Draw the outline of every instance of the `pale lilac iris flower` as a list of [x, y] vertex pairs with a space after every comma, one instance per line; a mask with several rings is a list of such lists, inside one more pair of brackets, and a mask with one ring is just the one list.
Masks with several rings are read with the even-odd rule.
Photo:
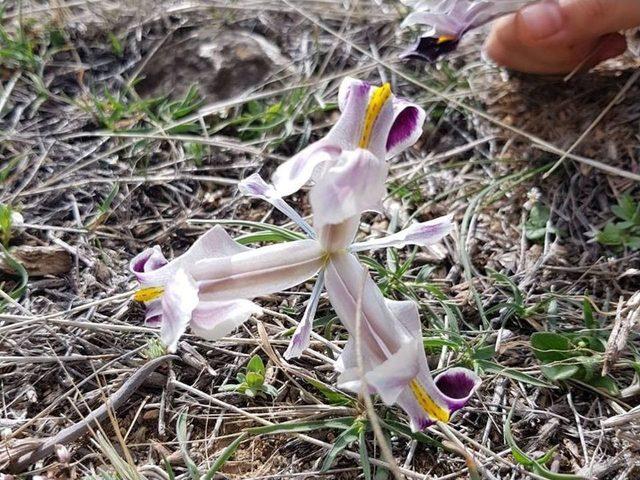
[[329, 168], [343, 156], [360, 149], [365, 149], [378, 158], [387, 160], [416, 143], [422, 133], [426, 114], [422, 108], [408, 100], [393, 95], [388, 84], [378, 87], [347, 76], [341, 83], [338, 94], [338, 104], [342, 113], [339, 119], [326, 136], [304, 149], [277, 168], [272, 177], [274, 189], [281, 196], [287, 196], [298, 190], [309, 181], [322, 174], [324, 169]]
[[[250, 249], [235, 242], [218, 226], [204, 234], [185, 254], [168, 263], [157, 247], [148, 249], [133, 260], [131, 267], [143, 287], [137, 297], [148, 304], [150, 319], [160, 319], [162, 340], [173, 350], [188, 326], [196, 334], [208, 339], [215, 339], [227, 334], [259, 310], [252, 299], [289, 288], [318, 275], [307, 306], [285, 354], [287, 359], [298, 357], [309, 345], [313, 322], [320, 296], [325, 286], [329, 300], [351, 337], [336, 364], [339, 387], [360, 393], [365, 386], [370, 393], [377, 393], [387, 405], [398, 404], [408, 413], [413, 430], [420, 430], [433, 421], [448, 421], [451, 413], [463, 406], [480, 384], [479, 377], [465, 369], [453, 369], [433, 379], [426, 362], [417, 307], [413, 302], [387, 302], [355, 254], [364, 250], [411, 245], [425, 246], [438, 241], [451, 231], [451, 216], [415, 224], [393, 235], [353, 244], [363, 212], [377, 209], [385, 192], [388, 152], [416, 141], [419, 135], [404, 131], [393, 137], [393, 126], [407, 109], [420, 118], [421, 110], [406, 101], [396, 113], [388, 87], [375, 87], [348, 79], [341, 89], [342, 117], [338, 123], [341, 127], [304, 151], [279, 169], [271, 186], [254, 174], [240, 184], [240, 192], [267, 200], [297, 223], [307, 235], [307, 239]], [[283, 192], [293, 192], [310, 180], [314, 181], [309, 197], [314, 220], [313, 229], [282, 198]], [[349, 136], [358, 138], [355, 142], [346, 142]], [[311, 165], [300, 162], [304, 155]]]
[[448, 53], [456, 48], [459, 41], [467, 32], [486, 24], [499, 17], [513, 12], [532, 1], [531, 0], [404, 0], [404, 3], [411, 7], [413, 11], [406, 17], [401, 26], [403, 28], [418, 25], [429, 27], [423, 36], [418, 40], [414, 46], [401, 55], [406, 58], [417, 58], [429, 61], [437, 59], [440, 55]]

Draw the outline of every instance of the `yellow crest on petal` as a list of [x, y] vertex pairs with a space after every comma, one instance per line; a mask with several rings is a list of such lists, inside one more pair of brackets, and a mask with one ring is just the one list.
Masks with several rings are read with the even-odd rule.
[[389, 83], [385, 83], [384, 85], [375, 89], [370, 98], [365, 115], [364, 128], [360, 139], [359, 146], [361, 148], [366, 148], [369, 144], [374, 125], [384, 105], [391, 95], [391, 88]]
[[415, 379], [408, 384], [414, 396], [419, 404], [432, 420], [437, 420], [446, 423], [449, 421], [450, 416], [450, 412], [436, 403], [429, 395], [421, 384]]
[[157, 299], [161, 297], [164, 292], [164, 287], [146, 287], [140, 289], [135, 292], [134, 296], [134, 300], [141, 302], [149, 302]]
[[454, 41], [458, 40], [458, 38], [454, 36], [448, 35], [442, 35], [437, 38], [437, 44], [442, 44], [447, 42]]

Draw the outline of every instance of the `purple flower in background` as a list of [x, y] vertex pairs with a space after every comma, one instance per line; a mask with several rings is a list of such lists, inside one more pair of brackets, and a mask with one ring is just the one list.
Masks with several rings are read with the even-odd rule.
[[462, 36], [469, 31], [479, 27], [499, 17], [515, 11], [533, 0], [438, 0], [405, 0], [403, 1], [414, 10], [405, 19], [401, 26], [406, 27], [417, 25], [423, 25], [431, 28], [413, 46], [401, 55], [404, 58], [415, 58], [431, 62], [443, 55], [455, 50]]

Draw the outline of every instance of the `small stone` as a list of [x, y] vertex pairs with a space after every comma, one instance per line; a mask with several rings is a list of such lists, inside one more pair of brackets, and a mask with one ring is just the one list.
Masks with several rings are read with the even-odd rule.
[[156, 420], [159, 416], [159, 410], [155, 409], [151, 410], [149, 410], [145, 412], [142, 416], [143, 420], [147, 421]]

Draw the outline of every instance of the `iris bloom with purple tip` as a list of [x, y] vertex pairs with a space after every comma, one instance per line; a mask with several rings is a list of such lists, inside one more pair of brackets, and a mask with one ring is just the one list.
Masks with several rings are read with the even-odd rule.
[[349, 155], [358, 150], [366, 150], [379, 159], [387, 160], [416, 143], [422, 133], [422, 129], [426, 116], [425, 111], [417, 105], [392, 93], [389, 84], [377, 87], [359, 80], [348, 77], [341, 82], [338, 94], [338, 104], [342, 114], [337, 122], [326, 136], [307, 147], [276, 169], [272, 178], [273, 186], [277, 195], [286, 196], [298, 190], [309, 181], [323, 174], [324, 169], [329, 168], [343, 157]]
[[[252, 249], [237, 244], [218, 226], [205, 234], [182, 256], [168, 263], [156, 247], [146, 250], [132, 261], [132, 269], [143, 286], [136, 297], [148, 304], [150, 318], [161, 320], [161, 336], [170, 349], [175, 349], [179, 338], [189, 326], [194, 333], [213, 340], [227, 333], [258, 311], [252, 299], [289, 288], [317, 275], [317, 280], [302, 318], [285, 353], [287, 359], [298, 357], [309, 345], [313, 321], [321, 293], [326, 286], [329, 300], [350, 335], [350, 339], [335, 366], [340, 372], [338, 386], [351, 391], [377, 393], [387, 405], [398, 404], [409, 414], [413, 430], [420, 430], [433, 421], [448, 421], [451, 413], [463, 406], [479, 385], [478, 376], [464, 369], [453, 369], [434, 379], [430, 374], [424, 351], [417, 307], [413, 302], [393, 302], [386, 300], [356, 256], [358, 251], [408, 245], [429, 245], [443, 238], [452, 229], [451, 216], [415, 224], [395, 235], [353, 244], [363, 212], [377, 209], [385, 192], [388, 152], [398, 148], [397, 138], [405, 148], [419, 137], [407, 128], [392, 136], [393, 129], [405, 111], [414, 111], [419, 119], [422, 110], [406, 101], [394, 112], [394, 99], [387, 84], [379, 88], [348, 79], [341, 89], [342, 117], [326, 138], [309, 147], [277, 170], [273, 186], [253, 174], [240, 184], [240, 192], [267, 200], [296, 222], [307, 235], [307, 239]], [[313, 179], [309, 195], [314, 221], [313, 229], [282, 198], [283, 191], [292, 192]], [[356, 140], [346, 141], [349, 132]]]
[[408, 50], [401, 55], [405, 58], [414, 58], [429, 61], [435, 61], [439, 56], [454, 51], [463, 35], [472, 30], [486, 24], [499, 17], [515, 11], [533, 0], [438, 0], [404, 0], [404, 3], [411, 7], [413, 11], [405, 19], [401, 26], [406, 27], [417, 25], [424, 25], [430, 29]]

